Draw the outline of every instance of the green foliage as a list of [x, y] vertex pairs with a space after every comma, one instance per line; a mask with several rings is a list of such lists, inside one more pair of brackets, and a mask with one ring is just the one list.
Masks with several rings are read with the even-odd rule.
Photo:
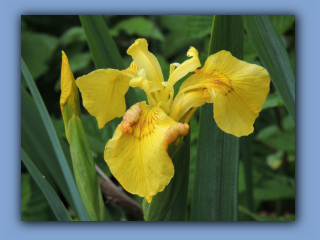
[[267, 16], [242, 16], [247, 31], [251, 41], [259, 56], [264, 66], [268, 71], [270, 75], [272, 81], [279, 93], [282, 98], [287, 109], [293, 120], [295, 120], [295, 80], [291, 66], [289, 61], [288, 54], [280, 38], [270, 20]]
[[[59, 221], [72, 221], [72, 220], [66, 209], [58, 196], [47, 181], [45, 180], [45, 176], [40, 173], [38, 169], [36, 167], [32, 162], [30, 158], [26, 155], [25, 151], [21, 148], [21, 158], [24, 164], [39, 187], [46, 198], [55, 215]], [[39, 207], [38, 205], [37, 208]]]
[[250, 216], [257, 221], [295, 221], [295, 215], [293, 215], [277, 217], [263, 216], [256, 214], [253, 213], [246, 208], [242, 206], [239, 206], [239, 211], [245, 213], [245, 214]]
[[[63, 173], [60, 167], [48, 134], [42, 121], [36, 106], [33, 100], [29, 94], [22, 87], [21, 92], [21, 146], [25, 151], [39, 170], [41, 172], [45, 175], [47, 180], [51, 186], [57, 185], [64, 197], [74, 209], [74, 205], [65, 179], [63, 176]], [[70, 169], [72, 165], [69, 152], [69, 156], [67, 154], [67, 163]], [[62, 119], [61, 120], [62, 126], [64, 132], [64, 127]], [[66, 155], [68, 152], [64, 151]]]
[[29, 173], [23, 173], [21, 177], [21, 221], [55, 221], [57, 220], [50, 207], [47, 200], [41, 190], [33, 179]]
[[278, 151], [274, 154], [272, 154], [268, 155], [266, 161], [267, 161], [267, 165], [271, 167], [270, 168], [274, 170], [278, 169], [281, 165], [282, 163], [282, 159], [284, 155], [284, 152], [282, 151]]
[[29, 66], [32, 76], [36, 79], [42, 75], [48, 70], [49, 66], [48, 62], [52, 55], [58, 44], [58, 40], [56, 37], [46, 34], [41, 34], [39, 33], [37, 34], [27, 31], [21, 33], [21, 55], [25, 60], [26, 64]]
[[143, 17], [134, 17], [127, 19], [123, 20], [116, 25], [111, 29], [110, 33], [112, 36], [117, 37], [121, 31], [124, 31], [127, 35], [131, 36], [132, 35], [136, 35], [140, 37], [148, 37], [153, 38], [157, 40], [163, 41], [164, 37], [160, 30], [157, 28], [153, 22]]
[[102, 16], [80, 16], [81, 23], [85, 32], [89, 47], [90, 47], [90, 51], [94, 61], [97, 69], [103, 68], [107, 68], [124, 69], [123, 62], [116, 46], [110, 34], [108, 29], [103, 20]]
[[289, 130], [287, 131], [283, 131], [276, 125], [271, 125], [261, 130], [257, 136], [257, 139], [260, 141], [273, 148], [280, 150], [294, 151], [295, 149], [295, 133], [294, 129]]
[[22, 215], [24, 211], [25, 212], [28, 208], [28, 204], [31, 198], [31, 190], [30, 175], [26, 173], [23, 173], [21, 176], [21, 213]]
[[70, 192], [73, 199], [74, 204], [80, 219], [83, 220], [87, 220], [89, 219], [80, 198], [77, 187], [76, 188], [75, 182], [60, 144], [59, 140], [55, 131], [48, 113], [40, 94], [28, 69], [22, 58], [21, 60], [21, 70], [28, 85], [36, 105], [48, 134], [53, 146], [56, 155], [59, 161], [59, 163], [67, 183]]
[[269, 94], [267, 98], [265, 103], [263, 104], [262, 109], [270, 108], [275, 107], [283, 106], [284, 104], [279, 94], [277, 93], [279, 92], [276, 92], [272, 94]]
[[64, 47], [75, 43], [76, 42], [85, 42], [86, 40], [85, 32], [84, 32], [83, 28], [79, 27], [73, 27], [64, 32], [63, 34], [60, 38], [60, 44]]
[[277, 31], [280, 36], [282, 35], [291, 28], [295, 20], [295, 16], [293, 15], [269, 15], [269, 17], [273, 25]]
[[162, 55], [167, 58], [172, 57], [178, 59], [182, 51], [182, 56], [185, 57], [188, 48], [191, 46], [197, 47], [193, 44], [197, 42], [192, 39], [186, 37], [188, 29], [186, 26], [188, 25], [188, 20], [191, 16], [183, 15], [164, 15], [160, 17], [160, 21], [164, 28], [169, 30], [169, 32], [164, 40], [161, 45]]
[[213, 15], [194, 15], [190, 17], [188, 23], [188, 28], [186, 36], [190, 38], [200, 38], [210, 34], [212, 29], [212, 27]]
[[105, 210], [100, 187], [98, 181], [93, 159], [90, 148], [86, 139], [81, 120], [78, 116], [74, 116], [69, 120], [68, 127], [68, 131], [70, 147], [70, 150], [72, 158], [74, 173], [79, 192], [87, 212], [89, 216], [92, 221], [100, 221], [104, 220], [105, 214]]
[[258, 184], [255, 190], [254, 194], [254, 198], [259, 201], [264, 200], [264, 201], [269, 200], [273, 200], [290, 198], [294, 198], [295, 194], [295, 182], [293, 179], [283, 176], [274, 176], [274, 178], [272, 179], [263, 181]]

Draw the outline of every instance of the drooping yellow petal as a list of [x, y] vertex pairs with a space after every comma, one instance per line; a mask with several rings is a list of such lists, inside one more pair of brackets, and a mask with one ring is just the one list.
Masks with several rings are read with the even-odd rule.
[[103, 128], [106, 123], [110, 121], [116, 117], [120, 117], [124, 114], [126, 109], [125, 98], [125, 94], [128, 90], [131, 77], [121, 71], [113, 69], [100, 69], [78, 78], [76, 81], [76, 83], [82, 95], [83, 100], [83, 104], [90, 114], [96, 117], [98, 124], [99, 128]]
[[201, 66], [201, 64], [198, 57], [198, 52], [194, 47], [190, 47], [189, 51], [187, 52], [187, 56], [192, 58], [185, 61], [174, 70], [173, 71], [173, 67], [170, 68], [170, 76], [168, 80], [168, 82], [172, 84], [173, 85], [182, 78], [190, 72], [192, 72], [197, 68]]
[[157, 59], [152, 53], [148, 51], [148, 44], [146, 40], [144, 39], [137, 39], [134, 44], [131, 45], [127, 51], [127, 54], [131, 55], [135, 63], [138, 67], [140, 69], [144, 69], [146, 72], [146, 76], [148, 80], [158, 82], [159, 85], [160, 83], [164, 81], [162, 71], [159, 63]]
[[260, 111], [269, 91], [270, 79], [268, 72], [264, 68], [254, 64], [250, 64], [233, 57], [230, 52], [225, 51], [221, 51], [216, 54], [210, 56], [202, 69], [187, 79], [181, 86], [178, 95], [193, 90], [206, 88], [210, 94], [214, 105], [214, 118], [218, 126], [224, 131], [238, 137], [247, 135], [253, 132], [253, 124]]
[[171, 119], [161, 108], [154, 106], [148, 106], [145, 102], [141, 102], [134, 105], [126, 112], [121, 123], [117, 128], [112, 139], [108, 141], [105, 150], [104, 157], [112, 173], [126, 191], [144, 197], [150, 202], [153, 196], [162, 191], [169, 183], [174, 174], [174, 168], [171, 160], [167, 152], [168, 145], [174, 141], [180, 136], [184, 136], [188, 133], [189, 125], [178, 123]]

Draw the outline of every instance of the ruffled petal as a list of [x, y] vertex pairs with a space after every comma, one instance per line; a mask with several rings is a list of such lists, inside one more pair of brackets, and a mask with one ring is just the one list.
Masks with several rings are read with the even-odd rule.
[[148, 44], [146, 40], [144, 39], [137, 39], [134, 44], [131, 45], [127, 51], [127, 54], [131, 55], [135, 63], [138, 67], [140, 69], [144, 69], [146, 72], [146, 76], [148, 80], [157, 82], [160, 85], [164, 81], [162, 71], [159, 63], [157, 59], [152, 53], [148, 51]]
[[233, 57], [230, 52], [225, 51], [221, 51], [216, 54], [210, 56], [202, 69], [187, 79], [181, 86], [178, 95], [193, 90], [206, 88], [210, 94], [214, 105], [214, 117], [217, 124], [222, 130], [238, 137], [247, 135], [253, 132], [253, 123], [261, 110], [269, 91], [270, 85], [270, 78], [268, 72], [262, 67], [254, 64], [250, 64]]
[[125, 112], [126, 108], [125, 99], [125, 94], [128, 90], [131, 77], [123, 72], [118, 70], [112, 69], [101, 69], [90, 73], [87, 75], [80, 77], [75, 81], [82, 95], [84, 108], [85, 107], [91, 115], [95, 116], [98, 122], [99, 128], [103, 128], [106, 123], [110, 121], [116, 117], [122, 117]]
[[104, 157], [112, 173], [126, 191], [144, 197], [150, 202], [153, 196], [162, 191], [169, 183], [174, 174], [174, 167], [170, 158], [167, 152], [168, 145], [174, 141], [180, 136], [184, 136], [188, 133], [189, 125], [178, 123], [171, 119], [161, 108], [154, 106], [148, 106], [145, 102], [141, 102], [134, 105], [126, 112], [121, 123], [117, 128], [112, 139], [108, 141], [105, 150]]

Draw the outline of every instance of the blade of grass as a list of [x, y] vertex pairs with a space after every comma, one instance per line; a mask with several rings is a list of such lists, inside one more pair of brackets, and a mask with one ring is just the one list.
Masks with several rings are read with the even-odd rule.
[[245, 28], [252, 43], [263, 65], [268, 71], [272, 81], [279, 93], [291, 117], [295, 122], [295, 80], [287, 52], [283, 43], [268, 16], [253, 16], [242, 16]]
[[39, 92], [29, 71], [25, 63], [21, 57], [21, 70], [27, 83], [44, 124], [50, 139], [62, 171], [67, 183], [70, 192], [74, 202], [79, 219], [84, 221], [88, 221], [90, 220], [82, 202], [74, 179], [60, 144], [58, 137], [44, 103]]
[[29, 172], [42, 191], [53, 211], [55, 215], [59, 221], [72, 221], [71, 217], [70, 216], [65, 207], [56, 193], [50, 185], [45, 179], [44, 177], [33, 163], [32, 161], [21, 147], [21, 158], [24, 164], [27, 168]]
[[[106, 68], [112, 68], [122, 70], [125, 68], [124, 64], [118, 49], [114, 41], [109, 32], [108, 28], [103, 20], [102, 16], [96, 15], [92, 16], [86, 15], [81, 15], [80, 20], [85, 32], [92, 57], [94, 62], [97, 69]], [[129, 87], [129, 90], [126, 95], [126, 100], [127, 106], [131, 106], [137, 102], [137, 98], [136, 97], [133, 89]]]
[[[202, 221], [237, 221], [237, 215], [238, 176], [239, 147], [239, 139], [220, 130], [213, 118], [213, 112], [212, 105], [207, 104], [202, 107], [200, 115], [200, 122], [198, 146], [198, 151], [195, 174], [195, 182], [192, 209], [191, 216], [191, 220]], [[243, 24], [240, 16], [214, 16], [213, 25], [211, 35], [209, 55], [213, 54], [221, 50], [226, 50], [239, 59], [243, 59]]]

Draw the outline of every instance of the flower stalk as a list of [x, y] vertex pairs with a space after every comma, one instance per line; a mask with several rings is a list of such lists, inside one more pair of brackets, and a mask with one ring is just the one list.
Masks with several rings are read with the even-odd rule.
[[86, 139], [80, 116], [79, 94], [66, 54], [62, 51], [61, 89], [60, 105], [64, 122], [66, 135], [69, 143], [73, 166], [74, 174], [78, 189], [82, 200], [89, 217], [93, 221], [104, 221], [105, 209], [100, 188], [95, 169], [94, 162], [89, 145]]

